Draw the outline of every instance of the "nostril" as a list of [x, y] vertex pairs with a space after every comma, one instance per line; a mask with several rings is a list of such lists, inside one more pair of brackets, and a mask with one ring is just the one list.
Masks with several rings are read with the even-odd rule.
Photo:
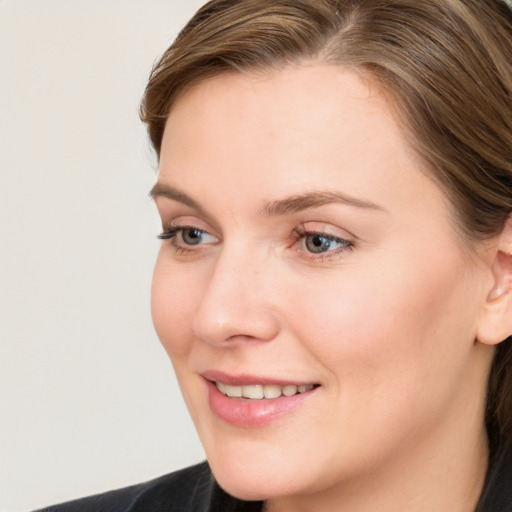
[[249, 342], [253, 341], [256, 342], [260, 340], [254, 336], [242, 334], [235, 334], [226, 339], [227, 342], [245, 341]]

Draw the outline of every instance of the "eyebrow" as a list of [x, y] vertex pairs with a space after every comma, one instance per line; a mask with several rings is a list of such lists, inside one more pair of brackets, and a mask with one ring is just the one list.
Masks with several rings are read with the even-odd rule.
[[180, 190], [170, 186], [164, 185], [160, 183], [156, 183], [148, 194], [154, 200], [159, 197], [164, 197], [181, 203], [197, 211], [202, 214], [206, 214], [205, 210], [194, 200], [189, 196]]
[[292, 196], [288, 198], [271, 202], [264, 207], [265, 214], [271, 216], [293, 214], [308, 209], [322, 206], [327, 204], [336, 203], [363, 209], [367, 209], [381, 211], [386, 211], [383, 207], [375, 203], [359, 199], [339, 192], [323, 191], [313, 191], [306, 193]]
[[[325, 191], [312, 191], [306, 193], [271, 202], [265, 205], [262, 210], [263, 214], [267, 216], [276, 216], [293, 214], [308, 209], [322, 206], [327, 204], [336, 203], [363, 209], [382, 211], [386, 211], [383, 207], [375, 203], [368, 201], [359, 199], [339, 192]], [[152, 189], [149, 194], [152, 199], [163, 197], [179, 202], [194, 209], [202, 214], [206, 214], [203, 208], [193, 199], [183, 192], [176, 188], [159, 183], [157, 183]]]

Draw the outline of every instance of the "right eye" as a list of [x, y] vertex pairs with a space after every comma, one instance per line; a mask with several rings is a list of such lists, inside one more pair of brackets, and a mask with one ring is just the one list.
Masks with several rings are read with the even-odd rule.
[[184, 243], [188, 245], [197, 245], [201, 243], [208, 235], [205, 231], [194, 228], [186, 228], [188, 229], [183, 229], [178, 233]]
[[190, 249], [194, 246], [203, 245], [210, 242], [212, 244], [218, 242], [218, 239], [204, 230], [190, 226], [183, 226], [179, 227], [175, 226], [174, 227], [170, 227], [158, 236], [159, 239], [166, 240], [171, 240], [174, 247], [184, 250]]

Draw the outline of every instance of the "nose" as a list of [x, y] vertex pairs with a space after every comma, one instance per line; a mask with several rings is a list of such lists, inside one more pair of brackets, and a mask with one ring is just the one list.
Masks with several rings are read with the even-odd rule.
[[225, 247], [217, 259], [206, 285], [193, 321], [193, 331], [197, 337], [210, 344], [223, 345], [246, 341], [272, 341], [279, 331], [279, 320], [272, 293], [276, 283], [272, 277], [271, 266], [263, 253], [257, 256], [253, 252]]

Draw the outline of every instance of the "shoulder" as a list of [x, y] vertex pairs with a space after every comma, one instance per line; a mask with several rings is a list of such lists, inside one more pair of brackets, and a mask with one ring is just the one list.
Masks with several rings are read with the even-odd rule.
[[200, 464], [174, 472], [144, 483], [44, 508], [38, 512], [161, 512], [194, 512], [207, 509], [215, 484], [208, 465], [205, 461], [204, 463]]

